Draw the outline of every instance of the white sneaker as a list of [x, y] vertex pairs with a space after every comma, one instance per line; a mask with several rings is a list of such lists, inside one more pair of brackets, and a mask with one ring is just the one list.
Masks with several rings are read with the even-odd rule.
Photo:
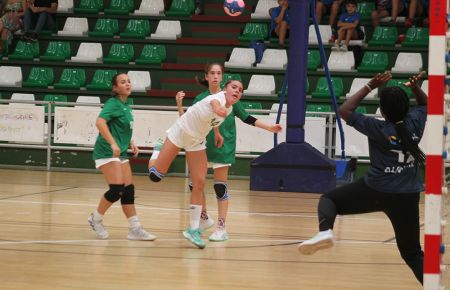
[[317, 251], [323, 249], [331, 248], [334, 244], [334, 238], [333, 233], [331, 229], [325, 231], [321, 231], [313, 237], [312, 238], [301, 243], [298, 247], [299, 252], [305, 255], [309, 255], [313, 254]]
[[331, 47], [332, 52], [333, 51], [339, 51], [340, 49], [339, 45], [336, 43]]
[[150, 241], [152, 241], [156, 239], [157, 237], [154, 235], [146, 231], [141, 227], [136, 227], [138, 228], [130, 228], [129, 231], [127, 238], [130, 240]]
[[343, 52], [347, 52], [348, 51], [348, 47], [344, 44], [340, 46], [339, 50]]
[[210, 228], [214, 225], [214, 221], [213, 219], [209, 217], [209, 218], [205, 220], [201, 219], [200, 218], [200, 223], [199, 227], [201, 231], [204, 231]]
[[227, 232], [225, 228], [220, 227], [218, 228], [217, 228], [209, 238], [210, 241], [216, 242], [220, 242], [228, 240], [229, 237]]
[[94, 220], [94, 216], [92, 212], [89, 218], [88, 217], [88, 222], [93, 230], [95, 231], [96, 235], [99, 239], [107, 239], [109, 236], [108, 232], [107, 232], [102, 223], [102, 221], [96, 222]]

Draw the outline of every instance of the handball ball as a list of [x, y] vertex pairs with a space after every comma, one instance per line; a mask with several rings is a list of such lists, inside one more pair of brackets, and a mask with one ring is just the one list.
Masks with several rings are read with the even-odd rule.
[[245, 4], [243, 0], [224, 0], [224, 12], [230, 16], [237, 16], [241, 15], [245, 7]]

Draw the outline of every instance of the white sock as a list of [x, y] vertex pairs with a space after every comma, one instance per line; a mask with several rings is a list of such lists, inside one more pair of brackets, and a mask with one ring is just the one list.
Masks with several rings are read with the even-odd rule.
[[199, 227], [201, 213], [202, 209], [202, 205], [200, 205], [190, 204], [189, 210], [190, 216], [190, 228], [193, 229], [198, 229]]
[[93, 220], [96, 222], [101, 222], [103, 219], [103, 215], [101, 215], [96, 209], [93, 213]]
[[128, 217], [128, 221], [129, 223], [131, 228], [136, 228], [141, 227], [141, 224], [137, 216], [133, 216], [129, 218]]
[[153, 152], [151, 156], [150, 160], [154, 160], [158, 158], [160, 151], [158, 150], [157, 152], [156, 150], [154, 151]]

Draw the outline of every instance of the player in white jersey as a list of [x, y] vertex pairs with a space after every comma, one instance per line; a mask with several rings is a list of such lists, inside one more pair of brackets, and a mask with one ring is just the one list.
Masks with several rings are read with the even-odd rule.
[[207, 171], [206, 137], [212, 128], [218, 131], [218, 127], [231, 112], [233, 106], [241, 97], [243, 90], [243, 86], [241, 82], [236, 80], [230, 80], [225, 85], [223, 91], [209, 96], [194, 105], [173, 124], [167, 132], [167, 137], [160, 151], [156, 151], [152, 156], [149, 162], [149, 179], [155, 182], [160, 181], [181, 149], [186, 150], [186, 157], [191, 174], [192, 182], [192, 188], [190, 210], [190, 226], [182, 233], [187, 239], [199, 248], [205, 248], [205, 243], [201, 238], [199, 226], [204, 188]]

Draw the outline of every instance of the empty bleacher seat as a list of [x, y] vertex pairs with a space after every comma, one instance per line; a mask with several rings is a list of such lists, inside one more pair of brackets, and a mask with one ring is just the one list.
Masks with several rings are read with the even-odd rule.
[[83, 36], [87, 35], [89, 29], [88, 24], [87, 18], [68, 17], [64, 25], [63, 30], [61, 30], [57, 32], [58, 36]]
[[124, 32], [120, 33], [120, 37], [127, 38], [144, 38], [150, 34], [150, 24], [148, 20], [140, 19], [130, 19], [128, 22]]
[[331, 112], [332, 110], [331, 105], [327, 104], [308, 104], [306, 108], [306, 112]]
[[240, 74], [236, 73], [224, 73], [222, 79], [221, 84], [220, 82], [220, 87], [223, 88], [226, 82], [230, 80], [238, 80], [242, 82], [242, 79]]
[[243, 41], [260, 40], [267, 40], [269, 36], [269, 31], [268, 24], [266, 23], [252, 23], [250, 22], [245, 25], [243, 32], [241, 36], [239, 36], [239, 40]]
[[104, 6], [104, 1], [100, 0], [80, 0], [79, 4], [76, 8], [75, 6], [74, 12], [80, 14], [97, 14], [98, 12], [103, 10]]
[[[330, 26], [328, 25], [319, 25], [319, 30], [321, 35], [321, 39], [323, 44], [327, 44], [332, 35], [332, 31]], [[318, 41], [314, 26], [314, 25], [311, 24], [309, 27], [309, 38], [308, 42], [309, 44], [318, 45]]]
[[134, 0], [111, 0], [109, 7], [104, 9], [105, 14], [109, 15], [110, 14], [121, 15], [128, 14], [132, 12], [134, 8]]
[[15, 49], [13, 53], [8, 55], [9, 60], [10, 59], [27, 60], [32, 60], [35, 58], [39, 57], [39, 43], [37, 42], [27, 42], [19, 40], [16, 45]]
[[406, 34], [405, 39], [402, 43], [402, 46], [409, 47], [428, 47], [429, 41], [429, 30], [428, 28], [420, 27], [411, 27], [407, 30]]
[[106, 57], [103, 58], [103, 62], [106, 63], [129, 63], [134, 57], [134, 48], [132, 44], [112, 44], [109, 53]]
[[399, 87], [402, 89], [407, 93], [408, 97], [412, 97], [413, 96], [413, 92], [411, 88], [409, 87], [404, 86], [404, 83], [408, 82], [410, 80], [404, 79], [392, 79], [387, 82], [386, 87], [390, 87], [395, 86]]
[[165, 11], [165, 15], [168, 16], [187, 16], [192, 15], [195, 9], [195, 4], [194, 0], [172, 0], [172, 1], [171, 5], [169, 9]]
[[146, 90], [151, 88], [151, 82], [150, 73], [147, 71], [130, 71], [129, 70], [128, 75], [131, 81], [131, 84], [132, 92], [146, 92]]
[[55, 83], [54, 86], [57, 89], [79, 89], [85, 85], [86, 81], [86, 74], [84, 69], [78, 68], [65, 68], [62, 73], [59, 82]]
[[63, 62], [71, 57], [71, 52], [70, 43], [66, 41], [50, 41], [48, 45], [44, 55], [40, 56], [41, 61], [63, 61]]
[[417, 73], [423, 68], [423, 64], [421, 54], [419, 53], [406, 53], [402, 52], [398, 54], [394, 67], [391, 68], [392, 73]]
[[383, 72], [387, 70], [388, 68], [388, 56], [387, 52], [379, 51], [366, 51], [363, 56], [361, 63], [358, 68], [359, 73], [360, 72]]
[[144, 46], [140, 56], [135, 60], [136, 64], [159, 64], [164, 61], [165, 61], [166, 57], [166, 50], [164, 45], [150, 44], [148, 44]]
[[357, 12], [359, 12], [361, 16], [361, 20], [370, 20], [372, 12], [376, 10], [375, 3], [373, 2], [358, 2], [357, 5]]
[[308, 50], [307, 55], [307, 66], [308, 70], [317, 70], [321, 65], [321, 59], [319, 50]]
[[112, 77], [118, 72], [115, 70], [108, 70], [98, 69], [100, 70], [96, 70], [92, 79], [91, 83], [86, 85], [87, 90], [111, 90], [112, 88], [112, 83], [111, 85]]
[[160, 20], [157, 27], [156, 32], [151, 34], [151, 38], [154, 39], [160, 39], [175, 40], [179, 37], [181, 36], [182, 32], [180, 21], [176, 20]]
[[259, 0], [257, 3], [254, 13], [251, 14], [251, 18], [254, 19], [270, 19], [269, 9], [275, 7], [279, 6], [277, 2], [277, 0]]
[[257, 68], [266, 69], [283, 69], [286, 67], [287, 63], [287, 54], [285, 49], [266, 49], [264, 52], [261, 62], [256, 65]]
[[162, 15], [164, 12], [164, 1], [162, 0], [142, 0], [139, 9], [134, 11], [134, 14], [139, 15], [151, 16], [155, 16]]
[[[11, 100], [28, 101], [35, 101], [35, 96], [34, 94], [24, 93], [13, 93], [11, 96]], [[36, 104], [18, 103], [9, 103], [9, 105], [19, 107], [33, 106]]]
[[424, 80], [421, 85], [421, 89], [428, 95], [429, 90], [428, 85], [429, 84], [428, 80]]
[[[76, 100], [76, 103], [81, 103], [96, 104], [101, 104], [100, 97], [96, 96], [78, 96]], [[97, 110], [100, 108], [96, 106], [89, 107], [91, 106], [73, 106], [76, 108], [91, 108]]]
[[[245, 110], [262, 110], [262, 104], [258, 102], [255, 102], [241, 101], [241, 103], [243, 106]], [[261, 113], [257, 113], [253, 112], [250, 114], [254, 115], [263, 114]]]
[[74, 5], [73, 0], [59, 0], [58, 2], [57, 13], [70, 13], [73, 11]]
[[5, 87], [21, 87], [23, 78], [21, 68], [16, 66], [0, 66], [0, 86]]
[[331, 72], [332, 71], [350, 71], [354, 69], [355, 67], [355, 61], [353, 52], [351, 51], [344, 52], [332, 51], [329, 58], [328, 62], [328, 66]]
[[53, 69], [49, 67], [32, 67], [32, 68], [29, 75], [27, 80], [22, 83], [22, 87], [46, 88], [54, 83], [54, 76]]
[[[44, 96], [44, 101], [51, 102], [67, 102], [67, 96], [65, 95], [58, 95], [48, 94]], [[63, 106], [59, 104], [58, 105], [52, 104], [52, 113], [54, 113], [56, 105], [57, 106]], [[48, 111], [48, 107], [46, 104], [45, 109], [45, 113], [49, 112]]]
[[[361, 89], [363, 86], [367, 84], [370, 80], [370, 78], [354, 78], [351, 85], [350, 90], [346, 95], [347, 98], [351, 96]], [[374, 88], [365, 98], [366, 99], [372, 99], [377, 97], [378, 92], [378, 88]]]
[[117, 19], [101, 18], [97, 19], [97, 20], [93, 31], [89, 31], [89, 37], [112, 37], [117, 34], [118, 34], [119, 30], [119, 24]]
[[274, 95], [276, 91], [275, 84], [275, 79], [273, 75], [252, 75], [247, 88], [244, 92], [245, 95], [250, 95], [267, 96]]
[[[315, 98], [330, 98], [331, 94], [329, 89], [328, 84], [326, 77], [320, 77], [317, 84], [316, 88], [312, 93], [312, 97]], [[336, 98], [342, 96], [343, 94], [343, 82], [342, 78], [338, 77], [332, 77], [331, 80], [334, 91]]]
[[369, 45], [380, 46], [394, 46], [397, 40], [398, 34], [397, 28], [396, 27], [386, 26], [376, 26], [374, 32], [373, 32], [371, 40], [368, 41]]
[[225, 62], [225, 67], [234, 68], [251, 68], [253, 64], [256, 60], [255, 53], [253, 48], [233, 48], [229, 61]]
[[101, 62], [103, 55], [102, 47], [101, 43], [88, 43], [82, 42], [84, 43], [81, 43], [78, 49], [77, 55], [71, 58], [72, 61], [77, 62]]

